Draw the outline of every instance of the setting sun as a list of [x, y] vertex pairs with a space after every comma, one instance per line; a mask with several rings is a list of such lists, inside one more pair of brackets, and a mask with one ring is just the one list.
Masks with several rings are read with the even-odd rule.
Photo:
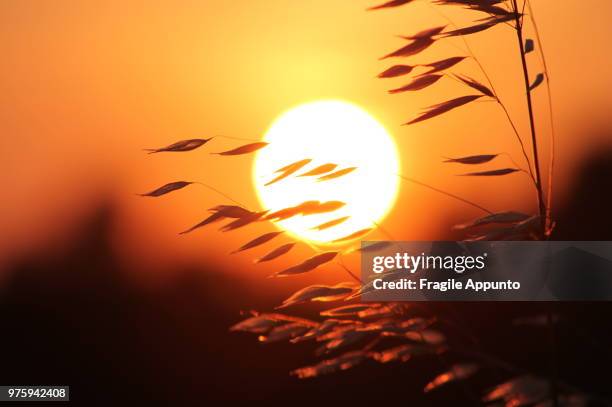
[[[399, 161], [396, 147], [392, 138], [384, 127], [366, 111], [352, 104], [341, 101], [318, 101], [297, 106], [284, 113], [273, 122], [263, 139], [270, 144], [258, 153], [254, 165], [254, 182], [257, 193], [263, 207], [273, 212], [296, 206], [308, 201], [331, 202], [343, 202], [344, 206], [328, 212], [294, 216], [278, 222], [280, 227], [301, 238], [318, 243], [327, 243], [339, 241], [361, 231], [357, 237], [363, 238], [367, 229], [372, 228], [383, 218], [393, 205], [398, 191], [398, 177]], [[281, 169], [292, 164], [300, 168], [285, 177]]]
[[612, 301], [612, 74], [612, 0], [147, 0], [0, 0], [0, 146], [2, 198], [0, 202], [0, 314], [4, 324], [0, 403], [50, 401], [66, 407], [125, 405], [190, 407], [200, 405], [331, 406], [402, 404], [414, 407], [612, 407], [612, 350], [610, 344]]

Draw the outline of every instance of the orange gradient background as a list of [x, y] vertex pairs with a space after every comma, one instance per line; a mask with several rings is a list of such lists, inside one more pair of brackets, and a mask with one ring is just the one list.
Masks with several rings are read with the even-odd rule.
[[[162, 146], [181, 139], [222, 135], [259, 139], [277, 116], [298, 103], [324, 99], [341, 99], [360, 105], [390, 130], [400, 150], [403, 174], [476, 201], [495, 210], [534, 211], [534, 194], [523, 173], [494, 180], [456, 177], [464, 168], [441, 163], [442, 157], [506, 151], [522, 164], [519, 148], [500, 108], [494, 103], [474, 103], [433, 120], [407, 127], [399, 126], [429, 105], [471, 92], [446, 78], [425, 91], [391, 96], [385, 92], [406, 80], [379, 80], [374, 77], [393, 63], [377, 59], [403, 44], [395, 35], [407, 35], [447, 21], [423, 2], [388, 11], [364, 12], [374, 2], [349, 0], [167, 1], [4, 1], [0, 6], [0, 149], [2, 197], [0, 204], [0, 269], [33, 248], [59, 249], [69, 239], [76, 224], [97, 209], [101, 202], [115, 201], [114, 246], [125, 262], [147, 266], [153, 276], [179, 262], [191, 261], [216, 264], [230, 272], [259, 278], [310, 255], [305, 247], [270, 266], [252, 266], [251, 259], [270, 247], [228, 257], [229, 252], [272, 226], [260, 224], [222, 235], [213, 226], [179, 238], [176, 233], [202, 220], [207, 208], [228, 201], [196, 186], [154, 200], [135, 196], [172, 180], [196, 180], [208, 183], [254, 207], [258, 206], [250, 175], [253, 156], [223, 157], [208, 154], [238, 146], [241, 142], [218, 138], [193, 153], [146, 155], [141, 149]], [[611, 2], [606, 0], [533, 0], [551, 72], [558, 141], [557, 201], [561, 200], [576, 167], [587, 153], [608, 141], [592, 136], [608, 119], [612, 85], [609, 50]], [[475, 209], [414, 185], [402, 183], [397, 203], [382, 225], [399, 240], [443, 238], [453, 223], [480, 215]], [[485, 67], [523, 134], [528, 133], [516, 39], [509, 27], [502, 25], [467, 39]], [[463, 53], [461, 40], [443, 40], [407, 62], [425, 62]], [[547, 151], [548, 126], [544, 85], [534, 92], [543, 152]], [[479, 15], [451, 8], [438, 8], [460, 25]], [[483, 80], [473, 61], [466, 60], [454, 70]], [[528, 55], [533, 75], [540, 67], [537, 52]]]

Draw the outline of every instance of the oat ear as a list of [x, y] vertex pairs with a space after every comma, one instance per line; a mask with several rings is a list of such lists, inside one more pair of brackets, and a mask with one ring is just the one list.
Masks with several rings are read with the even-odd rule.
[[270, 143], [262, 142], [255, 142], [257, 143], [252, 143], [244, 145], [234, 149], [217, 153], [210, 153], [213, 154], [226, 156], [241, 155], [251, 153], [256, 151], [267, 146]]
[[150, 154], [164, 152], [186, 152], [194, 150], [200, 147], [212, 139], [213, 137], [206, 139], [193, 139], [181, 140], [167, 146], [161, 148], [151, 149], [144, 149]]
[[405, 123], [405, 125], [409, 125], [417, 123], [435, 117], [471, 102], [482, 97], [482, 95], [469, 95], [460, 97], [447, 101], [441, 103], [430, 107], [427, 111], [409, 122]]
[[255, 260], [255, 263], [260, 263], [270, 261], [275, 259], [289, 252], [296, 244], [295, 242], [291, 243], [290, 243], [282, 245], [271, 251], [262, 257], [258, 259]]
[[414, 68], [414, 66], [406, 65], [395, 65], [380, 73], [377, 77], [380, 78], [392, 78], [401, 76], [409, 74]]
[[444, 161], [444, 163], [457, 163], [471, 165], [481, 164], [489, 162], [498, 157], [498, 154], [483, 154], [481, 155], [475, 155], [463, 157], [455, 158], [449, 158]]
[[261, 245], [266, 243], [270, 241], [284, 232], [285, 231], [278, 231], [274, 232], [270, 232], [262, 235], [250, 241], [242, 246], [236, 250], [232, 252], [232, 254], [247, 250]]
[[389, 94], [395, 94], [408, 91], [416, 91], [421, 90], [430, 86], [437, 82], [443, 75], [437, 75], [433, 74], [433, 75], [420, 76], [414, 79], [409, 83], [401, 87], [394, 89], [388, 91]]
[[139, 194], [144, 197], [158, 197], [169, 193], [178, 190], [182, 189], [189, 185], [193, 184], [193, 182], [185, 181], [175, 181], [177, 182], [172, 182], [164, 185], [158, 188], [147, 193]]

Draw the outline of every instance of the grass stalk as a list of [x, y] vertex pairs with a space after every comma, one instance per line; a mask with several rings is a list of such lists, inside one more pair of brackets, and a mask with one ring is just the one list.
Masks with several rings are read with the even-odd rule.
[[547, 236], [551, 233], [553, 225], [552, 224], [552, 204], [555, 157], [555, 140], [556, 138], [554, 120], [554, 113], [550, 80], [550, 71], [549, 71], [541, 38], [538, 27], [533, 11], [530, 0], [526, 0], [527, 7], [537, 42], [538, 50], [543, 67], [546, 82], [548, 101], [549, 120], [551, 128], [550, 145], [550, 149], [548, 181], [548, 187], [546, 196], [547, 226]]
[[542, 183], [539, 158], [533, 106], [530, 87], [531, 85], [527, 63], [525, 55], [523, 32], [522, 27], [517, 0], [512, 0], [515, 13], [516, 30], [522, 67], [526, 96], [532, 144], [536, 180], [538, 208], [541, 219], [541, 224], [542, 232], [545, 232], [546, 226], [546, 219], [547, 213], [542, 190]]
[[[538, 194], [538, 203], [542, 226], [542, 231], [547, 237], [548, 217], [549, 212], [543, 199], [542, 192], [543, 187], [541, 178], [538, 154], [537, 139], [535, 127], [529, 75], [524, 49], [524, 43], [521, 17], [518, 12], [517, 0], [512, 0], [514, 6], [517, 37], [519, 45], [525, 85], [532, 141], [534, 161]], [[557, 377], [556, 354], [556, 335], [553, 315], [549, 309], [546, 314], [547, 316], [547, 326], [549, 334], [549, 340], [551, 347], [551, 367], [550, 384], [551, 398], [553, 403], [553, 407], [559, 407]], [[523, 8], [528, 1], [524, 0]]]
[[401, 179], [429, 189], [457, 200], [467, 204], [487, 213], [491, 215], [495, 213], [492, 211], [476, 203], [463, 198], [430, 185], [411, 178], [405, 176], [400, 174], [397, 174]]

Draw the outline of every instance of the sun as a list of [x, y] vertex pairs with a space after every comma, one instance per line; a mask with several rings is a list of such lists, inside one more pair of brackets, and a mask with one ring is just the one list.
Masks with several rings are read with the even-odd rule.
[[[272, 124], [263, 138], [269, 145], [257, 153], [254, 163], [253, 179], [260, 204], [271, 213], [283, 209], [295, 207], [306, 202], [317, 201], [321, 203], [342, 202], [325, 205], [332, 211], [310, 214], [299, 214], [277, 222], [282, 229], [300, 238], [318, 244], [341, 243], [366, 236], [366, 230], [372, 228], [383, 219], [394, 204], [398, 191], [399, 154], [392, 137], [374, 117], [360, 107], [344, 101], [329, 100], [306, 103], [293, 108], [280, 115]], [[277, 182], [270, 182], [285, 173], [281, 169], [295, 163], [293, 169], [300, 168]]]

